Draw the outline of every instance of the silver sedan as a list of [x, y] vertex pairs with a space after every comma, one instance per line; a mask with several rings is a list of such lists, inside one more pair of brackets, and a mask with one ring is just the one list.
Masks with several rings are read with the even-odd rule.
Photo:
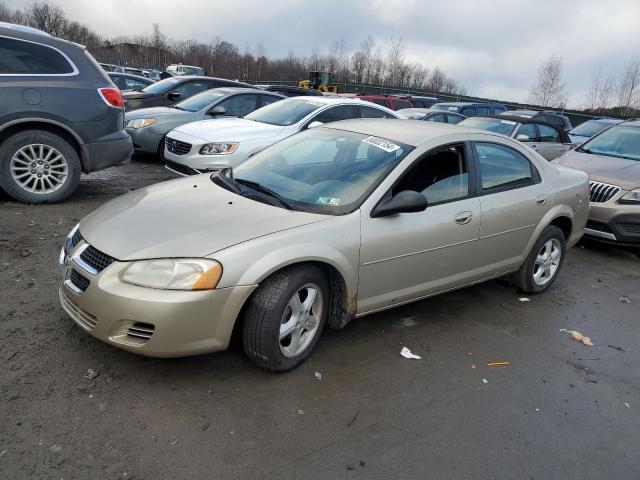
[[352, 319], [507, 274], [520, 290], [532, 294], [543, 292], [556, 281], [568, 249], [582, 236], [589, 208], [587, 174], [549, 163], [522, 144], [505, 136], [439, 123], [368, 119], [337, 122], [305, 131], [274, 144], [232, 169], [170, 181], [126, 194], [89, 214], [70, 234], [60, 256], [60, 300], [67, 313], [88, 333], [114, 346], [145, 355], [167, 357], [226, 350], [235, 325], [241, 328], [246, 354], [256, 365], [271, 370], [289, 370], [304, 361], [313, 351], [325, 326], [340, 330]]

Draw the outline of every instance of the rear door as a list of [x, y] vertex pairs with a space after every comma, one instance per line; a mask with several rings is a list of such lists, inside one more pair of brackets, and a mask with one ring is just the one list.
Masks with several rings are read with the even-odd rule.
[[540, 141], [538, 151], [542, 156], [548, 160], [552, 160], [558, 157], [568, 151], [571, 145], [562, 143], [559, 132], [555, 129], [547, 125], [538, 124], [539, 140]]
[[522, 263], [524, 251], [537, 225], [541, 219], [552, 206], [553, 200], [546, 183], [542, 181], [539, 169], [533, 161], [516, 148], [495, 141], [495, 137], [486, 136], [486, 140], [473, 142], [473, 148], [479, 173], [477, 187], [480, 193], [481, 215], [481, 225], [476, 266], [484, 277], [512, 270]]

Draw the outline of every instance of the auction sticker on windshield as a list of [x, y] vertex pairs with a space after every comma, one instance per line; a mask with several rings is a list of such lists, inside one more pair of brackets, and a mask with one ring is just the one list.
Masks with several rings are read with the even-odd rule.
[[316, 203], [322, 205], [340, 206], [340, 198], [326, 197], [319, 197]]
[[392, 152], [396, 150], [400, 149], [400, 146], [393, 143], [380, 137], [371, 136], [362, 140], [362, 142], [375, 146], [387, 152]]

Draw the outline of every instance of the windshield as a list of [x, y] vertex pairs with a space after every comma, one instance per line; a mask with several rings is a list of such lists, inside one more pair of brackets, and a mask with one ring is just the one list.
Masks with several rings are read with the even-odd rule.
[[401, 117], [407, 119], [414, 119], [419, 120], [423, 119], [426, 115], [427, 114], [426, 112], [418, 111], [411, 109], [400, 109], [402, 110], [397, 110], [396, 113], [397, 114]]
[[218, 99], [226, 95], [226, 93], [215, 89], [202, 92], [180, 102], [174, 105], [175, 108], [191, 112], [196, 112], [206, 107]]
[[513, 131], [516, 125], [516, 122], [508, 120], [503, 120], [495, 118], [475, 117], [471, 118], [468, 118], [459, 123], [458, 125], [481, 129], [509, 136]]
[[615, 125], [582, 144], [578, 150], [588, 153], [617, 157], [640, 161], [640, 127], [624, 125]]
[[203, 71], [200, 67], [196, 67], [182, 66], [180, 71], [183, 72], [188, 75], [200, 75], [204, 72]]
[[303, 100], [299, 98], [292, 98], [270, 104], [249, 114], [244, 117], [246, 119], [268, 124], [282, 126], [287, 126], [292, 125], [298, 122], [314, 111], [323, 106], [324, 104], [310, 100]]
[[322, 127], [308, 130], [281, 141], [255, 155], [232, 170], [233, 180], [241, 185], [259, 184], [287, 202], [294, 209], [334, 215], [348, 213], [356, 209], [365, 198], [378, 184], [414, 147], [390, 140], [363, 134]]
[[177, 78], [168, 78], [163, 80], [162, 80], [145, 87], [142, 91], [146, 93], [153, 93], [151, 94], [163, 93], [167, 91], [181, 81]]
[[612, 125], [612, 123], [598, 121], [596, 120], [590, 120], [581, 124], [573, 129], [569, 133], [572, 135], [590, 137], [600, 132], [606, 128]]

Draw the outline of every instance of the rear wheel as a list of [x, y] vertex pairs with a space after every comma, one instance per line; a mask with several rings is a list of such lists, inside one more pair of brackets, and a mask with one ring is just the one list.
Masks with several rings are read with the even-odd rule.
[[74, 192], [79, 183], [81, 170], [80, 161], [74, 148], [63, 138], [50, 132], [38, 130], [29, 130], [16, 133], [5, 140], [0, 147], [0, 184], [5, 191], [16, 200], [27, 203], [54, 203], [64, 200]]
[[561, 269], [564, 262], [566, 247], [564, 233], [557, 226], [548, 226], [539, 237], [526, 260], [517, 272], [513, 274], [512, 279], [513, 283], [522, 291], [526, 293], [541, 293], [552, 285]]
[[329, 284], [322, 271], [314, 265], [304, 265], [279, 271], [261, 284], [249, 300], [245, 311], [243, 329], [243, 343], [246, 354], [255, 364], [264, 369], [276, 371], [286, 371], [299, 365], [311, 354], [323, 330], [329, 311]]

